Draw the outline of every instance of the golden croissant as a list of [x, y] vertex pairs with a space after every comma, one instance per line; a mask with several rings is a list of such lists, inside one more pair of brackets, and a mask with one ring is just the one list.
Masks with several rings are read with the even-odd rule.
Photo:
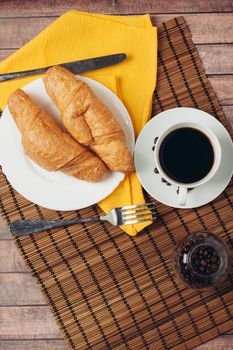
[[124, 133], [121, 127], [111, 112], [95, 95], [87, 84], [80, 80], [76, 79], [74, 75], [63, 67], [55, 66], [50, 68], [44, 78], [45, 87], [49, 95], [60, 111], [61, 115], [61, 119], [68, 132], [79, 142], [84, 145], [88, 146], [101, 158], [111, 171], [118, 171], [126, 173], [133, 172], [134, 168], [132, 156], [127, 146]]
[[93, 182], [100, 181], [104, 176], [107, 170], [103, 162], [91, 152], [77, 142], [69, 135], [61, 130], [57, 123], [44, 111], [23, 91], [19, 89], [10, 95], [8, 102], [9, 109], [22, 135], [22, 143], [26, 154], [34, 161], [42, 167], [50, 171], [55, 171], [59, 170], [68, 175], [70, 175], [82, 180]]

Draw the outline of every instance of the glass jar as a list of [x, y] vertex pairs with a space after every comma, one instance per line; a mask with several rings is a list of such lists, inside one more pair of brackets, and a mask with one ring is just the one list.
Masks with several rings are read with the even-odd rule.
[[192, 288], [201, 289], [209, 288], [215, 286], [220, 283], [226, 278], [230, 271], [231, 265], [231, 260], [228, 248], [224, 241], [214, 234], [207, 232], [195, 232], [184, 238], [178, 245], [173, 258], [173, 266], [178, 276], [183, 283]]

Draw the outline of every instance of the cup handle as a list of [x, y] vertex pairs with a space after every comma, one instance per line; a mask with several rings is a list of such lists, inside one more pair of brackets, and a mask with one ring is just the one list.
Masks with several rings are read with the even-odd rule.
[[178, 204], [184, 206], [187, 202], [187, 197], [188, 189], [183, 187], [179, 187], [178, 202]]

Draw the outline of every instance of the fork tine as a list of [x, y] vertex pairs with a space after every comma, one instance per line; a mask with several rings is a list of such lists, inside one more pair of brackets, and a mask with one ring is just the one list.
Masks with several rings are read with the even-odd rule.
[[124, 210], [127, 209], [131, 209], [139, 207], [146, 206], [154, 204], [153, 202], [147, 202], [149, 203], [135, 204], [137, 205], [124, 206], [120, 209]]
[[127, 225], [132, 224], [140, 223], [148, 221], [155, 221], [157, 218], [157, 216], [156, 216], [149, 218], [145, 219], [135, 220], [126, 220], [123, 225]]
[[[157, 215], [157, 212], [155, 211], [150, 211], [147, 213], [141, 214], [137, 215], [139, 214], [133, 215], [128, 215], [130, 216], [126, 215], [122, 215], [122, 219], [124, 220], [133, 219], [131, 218], [136, 218], [145, 217], [151, 215], [149, 216]], [[149, 221], [149, 218], [148, 219]]]
[[148, 211], [151, 211], [156, 210], [154, 206], [149, 206], [151, 207], [146, 207], [142, 209], [128, 210], [122, 210], [122, 215], [127, 215], [137, 213]]

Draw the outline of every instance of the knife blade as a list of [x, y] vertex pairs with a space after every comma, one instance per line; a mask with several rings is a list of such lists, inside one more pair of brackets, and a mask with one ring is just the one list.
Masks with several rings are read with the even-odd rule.
[[[58, 64], [59, 65], [66, 68], [75, 74], [78, 74], [94, 70], [99, 69], [113, 65], [121, 62], [127, 58], [127, 55], [124, 53], [118, 53], [120, 54], [115, 54], [103, 56], [87, 59], [76, 61], [66, 63]], [[0, 75], [0, 82], [9, 80], [22, 77], [27, 76], [43, 73], [47, 71], [51, 66], [47, 67], [24, 71], [1, 74]]]

